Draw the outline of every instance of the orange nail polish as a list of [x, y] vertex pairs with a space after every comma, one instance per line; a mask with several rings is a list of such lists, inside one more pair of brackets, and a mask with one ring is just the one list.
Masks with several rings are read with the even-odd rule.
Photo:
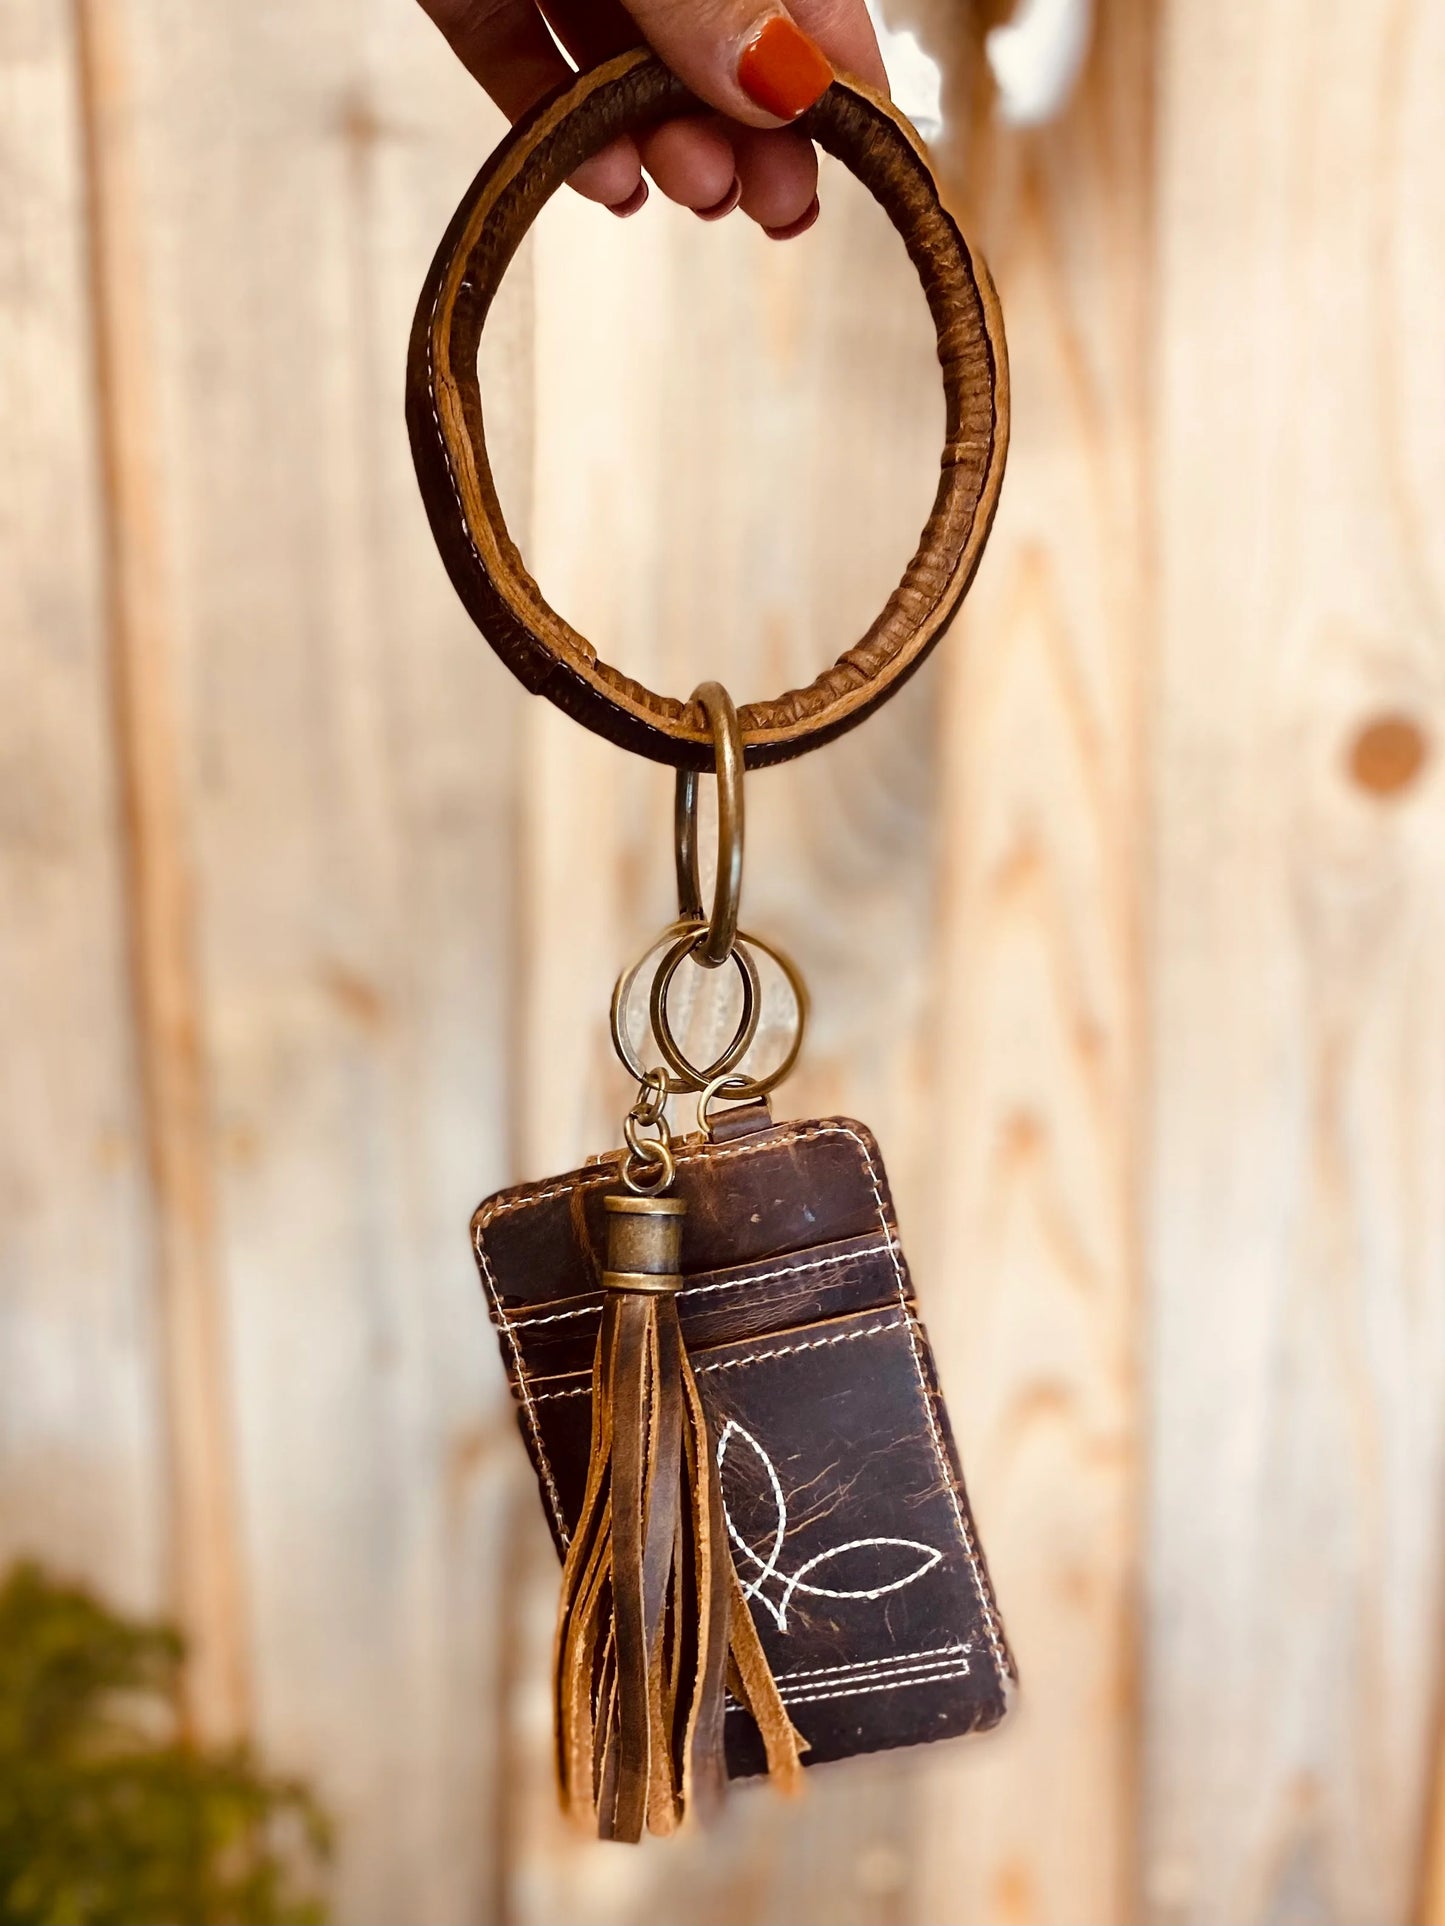
[[739, 85], [755, 105], [783, 120], [793, 120], [816, 102], [834, 79], [832, 68], [820, 48], [787, 17], [779, 15], [769, 19], [741, 51], [737, 72]]

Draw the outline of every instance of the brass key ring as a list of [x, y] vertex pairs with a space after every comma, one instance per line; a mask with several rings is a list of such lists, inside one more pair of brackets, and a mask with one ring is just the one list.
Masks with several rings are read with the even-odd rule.
[[[700, 1088], [714, 1076], [733, 1070], [752, 1045], [761, 1015], [762, 993], [756, 963], [743, 944], [735, 944], [730, 954], [741, 980], [742, 1008], [733, 1037], [719, 1058], [701, 1075], [682, 1058], [683, 1070], [664, 1079], [667, 1095], [678, 1095]], [[627, 1032], [627, 1017], [632, 991], [644, 964], [662, 942], [672, 944], [681, 936], [694, 943], [704, 934], [699, 922], [675, 921], [618, 977], [613, 992], [610, 1013], [612, 1042], [620, 1061], [638, 1080], [646, 1080], [650, 1074]]]
[[709, 1141], [713, 1141], [714, 1129], [711, 1113], [712, 1103], [720, 1097], [738, 1103], [745, 1101], [747, 1079], [734, 1072], [715, 1077], [698, 1093], [696, 1112], [698, 1133]]
[[[703, 932], [694, 926], [678, 933], [655, 972], [649, 1004], [651, 1027], [658, 1047], [680, 1090], [704, 1090], [740, 1063], [751, 1043], [751, 1034], [742, 1051], [731, 1048], [713, 1064], [701, 1069], [690, 1062], [678, 1044], [666, 1009], [669, 989], [679, 967], [701, 944]], [[754, 947], [770, 958], [781, 971], [794, 1001], [796, 1021], [791, 1041], [781, 1060], [763, 1076], [739, 1076], [731, 1082], [731, 1093], [737, 1101], [751, 1101], [768, 1094], [791, 1072], [801, 1050], [808, 1014], [808, 994], [798, 969], [786, 952], [750, 932], [740, 932], [733, 955], [757, 976], [750, 952]]]
[[[691, 700], [701, 707], [712, 732], [717, 792], [717, 860], [712, 909], [704, 940], [693, 953], [695, 960], [706, 968], [720, 967], [732, 952], [738, 929], [744, 846], [743, 741], [737, 711], [726, 689], [717, 681], [705, 681], [694, 690]], [[698, 850], [698, 771], [680, 768], [676, 775], [674, 819], [676, 871], [680, 920], [700, 924], [704, 918]]]

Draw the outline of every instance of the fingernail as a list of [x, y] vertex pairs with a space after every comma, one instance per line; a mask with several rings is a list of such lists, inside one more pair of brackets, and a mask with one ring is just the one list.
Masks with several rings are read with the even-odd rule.
[[704, 222], [713, 222], [723, 219], [737, 207], [741, 197], [741, 181], [735, 176], [727, 193], [711, 206], [693, 209], [697, 217]]
[[640, 210], [649, 198], [648, 182], [641, 180], [633, 192], [623, 201], [609, 205], [608, 210], [620, 218], [628, 218]]
[[765, 227], [763, 231], [769, 239], [776, 241], [786, 241], [797, 237], [809, 230], [819, 218], [820, 209], [819, 198], [815, 195], [804, 213], [792, 223], [777, 227]]
[[771, 17], [743, 48], [737, 67], [738, 84], [756, 106], [786, 122], [795, 119], [818, 100], [835, 76], [822, 50], [785, 15]]

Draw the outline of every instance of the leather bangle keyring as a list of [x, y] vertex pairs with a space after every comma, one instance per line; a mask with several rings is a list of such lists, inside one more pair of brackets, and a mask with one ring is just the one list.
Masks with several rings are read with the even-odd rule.
[[[699, 705], [660, 695], [598, 659], [593, 646], [547, 604], [506, 529], [487, 456], [477, 362], [482, 327], [506, 268], [543, 204], [579, 164], [615, 136], [699, 109], [696, 101], [655, 56], [640, 48], [583, 74], [520, 121], [479, 173], [448, 227], [424, 285], [411, 338], [407, 385], [408, 425], [418, 478], [437, 544], [459, 596], [490, 644], [529, 689], [545, 695], [577, 720], [625, 748], [682, 768], [712, 768], [713, 736]], [[863, 637], [806, 687], [740, 709], [745, 762], [749, 768], [782, 761], [825, 743], [861, 721], [901, 686], [941, 637], [972, 579], [991, 525], [1001, 482], [1008, 436], [1008, 377], [1001, 316], [988, 272], [942, 205], [924, 152], [911, 127], [884, 98], [860, 82], [839, 78], [795, 125], [846, 164], [878, 200], [904, 239], [934, 319], [946, 404], [946, 429], [934, 506], [901, 582]]]
[[[487, 462], [476, 362], [482, 326], [506, 265], [544, 200], [612, 137], [698, 108], [654, 57], [639, 51], [585, 75], [519, 124], [475, 182], [437, 254], [413, 333], [407, 407], [416, 463], [433, 529], [458, 593], [497, 651], [526, 684], [616, 743], [677, 766], [673, 843], [682, 915], [617, 982], [610, 1011], [613, 1042], [637, 1089], [621, 1127], [626, 1148], [488, 1200], [473, 1219], [474, 1249], [562, 1561], [551, 1692], [558, 1790], [566, 1812], [604, 1838], [632, 1842], [707, 1818], [729, 1777], [762, 1773], [790, 1793], [808, 1764], [985, 1729], [1007, 1710], [1015, 1675], [977, 1541], [924, 1327], [919, 1320], [877, 1143], [843, 1116], [774, 1126], [768, 1099], [799, 1056], [809, 1006], [804, 982], [786, 952], [739, 927], [745, 765], [781, 761], [840, 734], [888, 698], [936, 642], [965, 592], [996, 507], [1008, 425], [1003, 335], [991, 286], [940, 203], [920, 147], [884, 99], [836, 80], [798, 125], [860, 176], [901, 231], [934, 315], [947, 405], [947, 438], [933, 511], [902, 583], [863, 639], [807, 688], [736, 711], [720, 681], [700, 683], [689, 703], [659, 696], [610, 668], [544, 601], [505, 530]], [[673, 1027], [668, 989], [688, 959], [737, 971], [743, 996], [731, 1038], [714, 1060], [695, 1065]], [[719, 874], [706, 921], [698, 867], [697, 771], [717, 765]], [[629, 1031], [637, 976], [661, 946], [646, 1010], [659, 1064]], [[668, 1098], [699, 1092], [698, 1136], [673, 1141]], [[772, 962], [766, 1047], [783, 1051], [769, 1069], [751, 1062], [765, 1002], [758, 954]], [[702, 1034], [717, 1023], [716, 976], [694, 978]], [[793, 1001], [792, 1030], [777, 1034], [779, 972]], [[730, 1114], [714, 1121], [708, 1105], [726, 1094]]]

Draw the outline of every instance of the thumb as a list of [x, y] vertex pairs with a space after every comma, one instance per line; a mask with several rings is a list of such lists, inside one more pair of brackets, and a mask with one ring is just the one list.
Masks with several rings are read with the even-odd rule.
[[791, 14], [768, 0], [628, 0], [628, 9], [649, 44], [700, 99], [734, 119], [764, 128], [792, 121], [815, 103], [833, 80], [833, 67], [822, 46], [801, 28]]

